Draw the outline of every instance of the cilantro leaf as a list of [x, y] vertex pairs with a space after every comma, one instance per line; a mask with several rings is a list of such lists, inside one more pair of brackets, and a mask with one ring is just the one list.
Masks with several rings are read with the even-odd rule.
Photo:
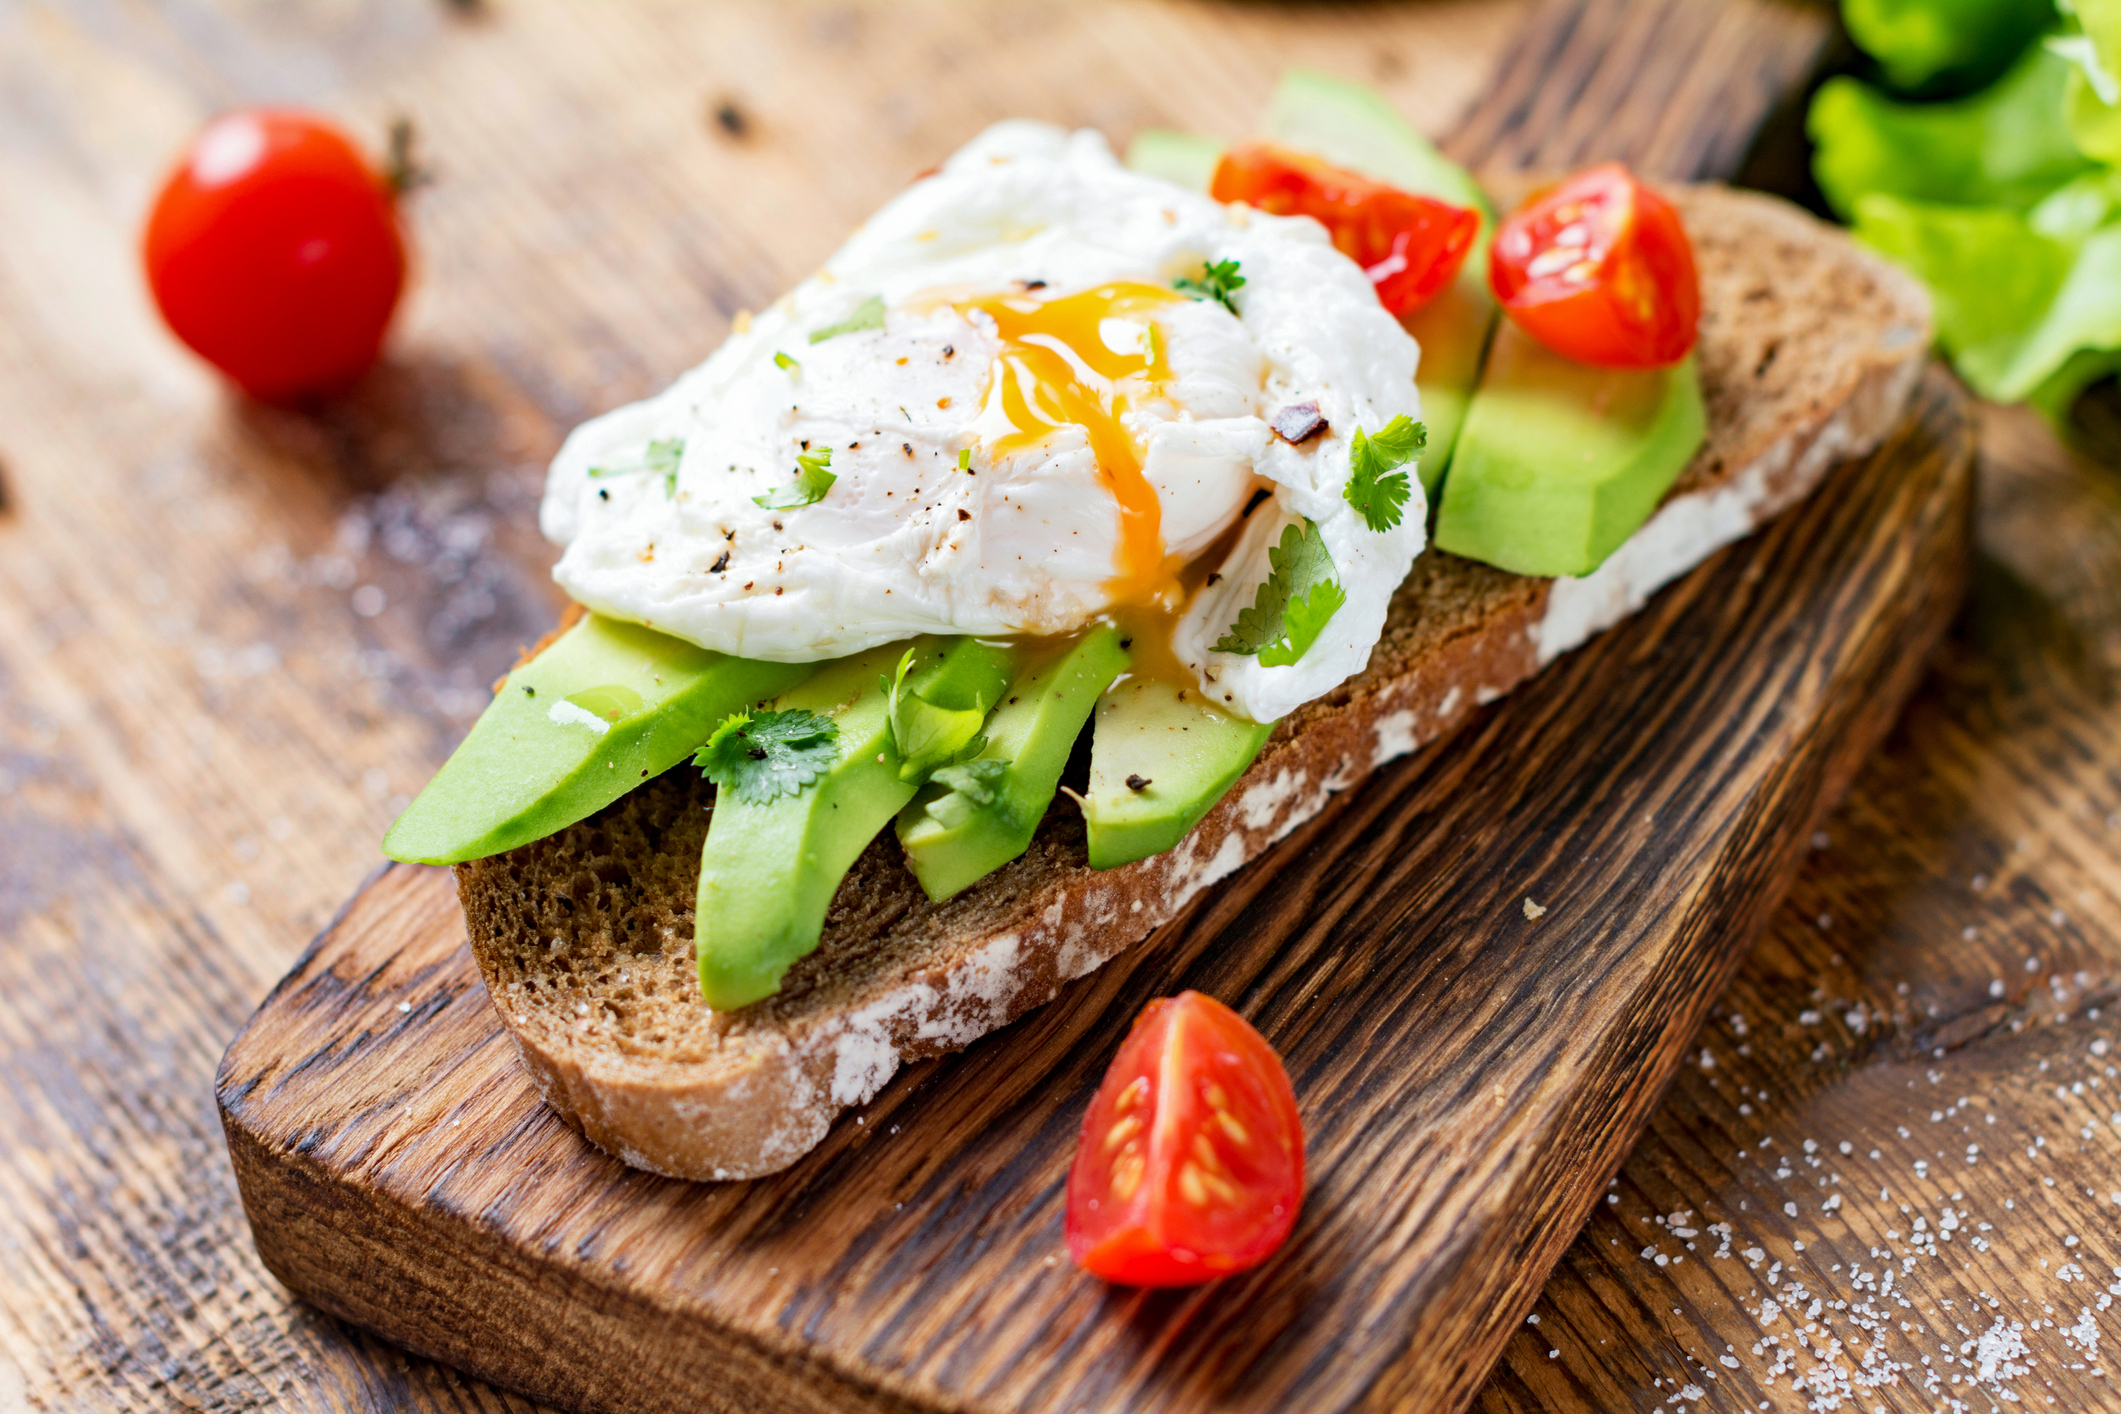
[[978, 732], [986, 717], [985, 703], [977, 701], [971, 709], [960, 710], [934, 704], [903, 686], [915, 663], [916, 649], [909, 648], [901, 658], [894, 678], [880, 679], [880, 687], [888, 697], [888, 717], [894, 743], [901, 758], [900, 780], [915, 783], [929, 778], [932, 771], [984, 749], [985, 739]]
[[675, 497], [677, 470], [685, 445], [682, 437], [650, 441], [636, 462], [609, 467], [592, 466], [586, 474], [593, 479], [658, 474], [663, 477], [666, 497]]
[[1241, 611], [1235, 624], [1213, 646], [1214, 651], [1257, 656], [1264, 667], [1295, 664], [1318, 638], [1327, 623], [1347, 599], [1334, 577], [1335, 569], [1321, 533], [1309, 520], [1286, 527], [1278, 546], [1269, 549], [1270, 577], [1258, 589], [1253, 606]]
[[693, 759], [718, 788], [749, 804], [765, 805], [782, 795], [797, 795], [828, 771], [837, 758], [838, 725], [828, 719], [805, 709], [736, 711], [722, 721]]
[[791, 485], [753, 498], [754, 502], [764, 508], [780, 510], [800, 508], [821, 501], [838, 478], [828, 470], [832, 453], [831, 448], [819, 448], [799, 456], [797, 478]]
[[807, 338], [812, 345], [843, 335], [873, 329], [882, 329], [885, 325], [885, 305], [881, 295], [872, 295], [861, 303], [848, 318], [812, 332]]
[[800, 362], [784, 352], [776, 351], [773, 356], [773, 362], [783, 370], [793, 370], [800, 371]]
[[998, 798], [995, 788], [1008, 773], [1009, 763], [998, 758], [963, 762], [939, 768], [931, 777], [932, 781], [945, 787], [978, 806], [991, 806]]
[[1239, 261], [1233, 259], [1205, 264], [1201, 278], [1182, 277], [1174, 282], [1174, 288], [1197, 299], [1212, 299], [1219, 302], [1233, 314], [1237, 313], [1231, 298], [1235, 291], [1247, 283], [1245, 277], [1239, 273]]
[[1336, 581], [1328, 580], [1315, 586], [1308, 595], [1292, 597], [1284, 611], [1284, 637], [1259, 649], [1258, 660], [1263, 667], [1295, 665], [1318, 638], [1331, 618], [1346, 601], [1345, 593]]
[[1426, 423], [1415, 422], [1403, 414], [1395, 417], [1373, 437], [1358, 429], [1352, 442], [1350, 478], [1344, 491], [1345, 500], [1358, 511], [1371, 531], [1381, 533], [1398, 526], [1411, 492], [1410, 478], [1404, 470], [1394, 470], [1416, 460], [1426, 447]]
[[1009, 771], [1009, 762], [1000, 759], [964, 760], [941, 768], [930, 777], [931, 782], [947, 788], [947, 793], [928, 803], [925, 808], [927, 814], [945, 827], [957, 827], [981, 809], [993, 809], [1011, 829], [1018, 828], [1018, 823], [998, 787]]

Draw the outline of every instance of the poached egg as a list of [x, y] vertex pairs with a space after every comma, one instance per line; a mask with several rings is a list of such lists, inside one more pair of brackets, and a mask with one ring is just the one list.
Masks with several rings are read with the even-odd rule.
[[[827, 263], [662, 393], [579, 426], [551, 464], [539, 523], [564, 549], [554, 577], [577, 602], [718, 651], [770, 661], [825, 661], [919, 633], [1060, 636], [1111, 616], [1133, 629], [1138, 661], [1188, 676], [1214, 704], [1265, 722], [1327, 692], [1365, 666], [1393, 594], [1422, 545], [1426, 515], [1418, 478], [1397, 527], [1374, 532], [1345, 498], [1354, 435], [1418, 413], [1415, 342], [1379, 304], [1369, 277], [1308, 218], [1270, 216], [1124, 169], [1099, 134], [1015, 121], [992, 127], [879, 211]], [[1298, 662], [1277, 666], [1213, 648], [1255, 598], [1285, 527], [1315, 524], [1346, 599]], [[1231, 260], [1243, 280], [1226, 302], [1178, 287]]]

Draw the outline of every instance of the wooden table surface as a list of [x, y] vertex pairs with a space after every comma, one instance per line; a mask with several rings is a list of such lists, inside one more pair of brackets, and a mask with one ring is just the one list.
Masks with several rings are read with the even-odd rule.
[[[1469, 160], [1543, 166], [1614, 153], [1679, 176], [1735, 171], [1759, 126], [1827, 52], [1825, 13], [1764, 0], [1518, 0], [1354, 7], [1181, 3], [630, 4], [495, 0], [472, 12], [434, 0], [12, 4], [0, 14], [0, 784], [0, 1408], [513, 1408], [521, 1405], [296, 1305], [261, 1269], [238, 1207], [210, 1091], [215, 1060], [246, 1014], [376, 860], [376, 838], [477, 712], [487, 683], [557, 605], [530, 521], [543, 460], [573, 421], [657, 387], [812, 265], [897, 184], [994, 117], [1023, 113], [1127, 133], [1150, 122], [1242, 133], [1284, 62], [1310, 62], [1371, 81]], [[2032, 418], [1993, 414], [1974, 599], [1896, 735], [1857, 783], [1652, 1124], [1482, 1395], [1488, 1408], [1870, 1408], [2109, 1407], [2121, 1327], [2121, 997], [2121, 482], [2065, 453]], [[230, 401], [159, 329], [140, 287], [133, 241], [164, 162], [205, 115], [242, 101], [299, 102], [338, 111], [373, 139], [398, 112], [417, 119], [438, 179], [413, 204], [420, 278], [386, 365], [348, 400], [310, 417]], [[656, 222], [608, 222], [614, 192]]]

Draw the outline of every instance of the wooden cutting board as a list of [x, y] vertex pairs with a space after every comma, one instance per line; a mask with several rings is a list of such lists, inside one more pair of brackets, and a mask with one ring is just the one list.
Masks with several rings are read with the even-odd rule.
[[[621, 1410], [1451, 1410], [1464, 1406], [1633, 1141], [1713, 998], [1788, 883], [1807, 835], [1888, 726], [1960, 596], [1968, 568], [1972, 437], [1959, 395], [1932, 375], [1897, 437], [1762, 535], [1730, 549], [1446, 741], [1379, 773], [1199, 907], [1026, 1019], [955, 1056], [911, 1066], [788, 1172], [748, 1184], [688, 1185], [629, 1170], [591, 1147], [537, 1100], [478, 981], [447, 872], [396, 866], [371, 879], [263, 1005], [222, 1061], [218, 1095], [244, 1202], [266, 1265], [307, 1300], [407, 1346], [564, 1407]], [[1203, 1289], [1152, 1294], [1108, 1287], [1072, 1269], [1062, 1246], [1062, 1192], [1079, 1116], [1131, 1017], [1147, 999], [1191, 986], [1228, 1000], [1252, 1019], [1287, 1059], [1310, 1138], [1304, 1217], [1286, 1250], [1261, 1270]]]

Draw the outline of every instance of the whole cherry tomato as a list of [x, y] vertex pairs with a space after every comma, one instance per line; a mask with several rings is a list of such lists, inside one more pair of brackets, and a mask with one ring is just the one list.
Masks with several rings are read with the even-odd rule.
[[1616, 368], [1658, 368], [1679, 362], [1695, 345], [1701, 305], [1699, 281], [1690, 241], [1675, 209], [1616, 162], [1590, 168], [1535, 196], [1501, 223], [1490, 256], [1490, 285], [1500, 304], [1526, 333], [1551, 350], [1581, 362]]
[[144, 259], [151, 290], [166, 321], [179, 338], [253, 396], [277, 403], [342, 390], [374, 363], [404, 283], [406, 259], [395, 210], [395, 191], [340, 131], [312, 115], [289, 111], [250, 110], [222, 115], [199, 133], [157, 198], [144, 237]]
[[1260, 141], [1230, 148], [1221, 159], [1211, 183], [1211, 194], [1221, 202], [1241, 201], [1273, 214], [1311, 216], [1325, 227], [1337, 248], [1359, 263], [1371, 279], [1386, 310], [1396, 315], [1409, 315], [1440, 293], [1455, 277], [1479, 233], [1480, 213], [1372, 181], [1312, 156]]
[[1085, 1116], [1067, 1187], [1066, 1238], [1075, 1262], [1105, 1280], [1136, 1286], [1173, 1286], [1207, 1281], [1255, 1266], [1277, 1250], [1297, 1221], [1304, 1181], [1303, 1135], [1292, 1088], [1279, 1058], [1260, 1034], [1230, 1008], [1198, 992], [1152, 1001], [1134, 1022]]

